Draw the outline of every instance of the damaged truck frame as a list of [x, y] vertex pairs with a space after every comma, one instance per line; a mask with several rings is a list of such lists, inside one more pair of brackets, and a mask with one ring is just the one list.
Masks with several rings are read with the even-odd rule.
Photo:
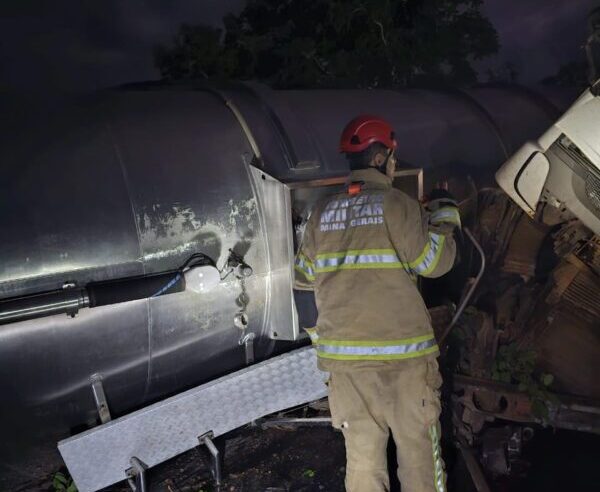
[[[315, 356], [301, 330], [315, 316], [311, 299], [292, 292], [292, 259], [309, 211], [316, 199], [343, 186], [347, 167], [335, 148], [339, 130], [359, 109], [380, 114], [395, 124], [402, 167], [394, 184], [417, 198], [440, 177], [448, 177], [459, 198], [465, 233], [459, 266], [449, 277], [421, 284], [439, 340], [443, 340], [446, 387], [447, 440], [457, 443], [480, 490], [486, 490], [484, 474], [503, 475], [518, 469], [522, 444], [532, 437], [532, 423], [598, 433], [600, 429], [600, 387], [597, 378], [600, 276], [600, 102], [597, 85], [587, 90], [561, 118], [568, 94], [509, 86], [487, 86], [464, 91], [274, 91], [251, 83], [224, 88], [139, 84], [104, 92], [72, 109], [22, 115], [3, 132], [2, 183], [10, 183], [0, 197], [2, 231], [0, 282], [0, 389], [11, 398], [1, 407], [0, 489], [25, 481], [20, 469], [49, 471], [61, 465], [55, 443], [80, 491], [94, 491], [128, 478], [134, 490], [147, 490], [146, 469], [201, 444], [212, 453], [215, 479], [221, 478], [220, 456], [213, 439], [264, 417], [326, 397], [325, 376], [316, 369]], [[504, 192], [488, 185], [487, 178], [504, 162], [496, 177]], [[498, 418], [507, 425], [489, 425]]]

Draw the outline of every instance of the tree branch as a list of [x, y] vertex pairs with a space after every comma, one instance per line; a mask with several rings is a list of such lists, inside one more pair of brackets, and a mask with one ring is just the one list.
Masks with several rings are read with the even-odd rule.
[[384, 29], [382, 23], [376, 20], [372, 21], [380, 28], [380, 33], [383, 44], [387, 47], [388, 46], [387, 41], [385, 37]]

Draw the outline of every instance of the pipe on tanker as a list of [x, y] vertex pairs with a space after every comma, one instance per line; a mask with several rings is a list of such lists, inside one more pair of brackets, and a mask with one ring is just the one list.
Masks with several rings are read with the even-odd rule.
[[[200, 277], [206, 276], [206, 285], [214, 284], [217, 276], [220, 282], [220, 277], [213, 260], [204, 254], [198, 253], [191, 256], [180, 269], [162, 273], [90, 283], [83, 289], [78, 289], [69, 283], [65, 283], [65, 287], [61, 290], [40, 293], [32, 295], [4, 300], [0, 302], [0, 325], [59, 314], [66, 314], [72, 317], [76, 316], [79, 310], [86, 307], [92, 308], [136, 300], [155, 297], [184, 291], [186, 287], [186, 279], [191, 271], [200, 267], [209, 267], [208, 276], [205, 269], [200, 273]], [[204, 283], [200, 283], [200, 289], [204, 291]], [[193, 282], [198, 281], [195, 277]]]
[[255, 159], [257, 160], [261, 167], [264, 167], [262, 154], [252, 131], [245, 117], [238, 107], [233, 101], [220, 91], [211, 87], [205, 87], [205, 91], [214, 95], [221, 100], [230, 111], [236, 119], [246, 138], [254, 154]]
[[66, 314], [70, 316], [75, 316], [80, 309], [89, 306], [89, 298], [85, 290], [65, 288], [66, 289], [42, 293], [23, 297], [8, 299], [4, 301], [0, 302], [0, 325], [37, 318], [59, 314]]
[[135, 277], [95, 283], [88, 284], [86, 287], [89, 297], [89, 308], [154, 297], [180, 292], [185, 290], [185, 281], [182, 273], [178, 270], [149, 276]]

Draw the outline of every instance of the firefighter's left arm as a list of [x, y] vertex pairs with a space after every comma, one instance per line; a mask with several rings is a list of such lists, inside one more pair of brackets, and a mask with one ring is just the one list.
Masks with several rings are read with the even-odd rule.
[[457, 203], [453, 196], [446, 190], [442, 188], [437, 188], [432, 191], [429, 197], [426, 208], [430, 213], [429, 220], [431, 227], [437, 227], [440, 231], [453, 232], [455, 227], [461, 227], [461, 221]]
[[456, 244], [454, 238], [454, 231], [456, 227], [460, 228], [461, 224], [459, 212], [456, 202], [445, 190], [434, 190], [432, 199], [427, 203], [426, 210], [428, 213], [428, 234], [431, 242], [433, 237], [437, 237], [437, 242], [439, 246], [437, 262], [434, 269], [428, 274], [423, 276], [432, 277], [439, 277], [450, 271], [454, 265], [456, 258]]
[[386, 206], [386, 224], [393, 244], [400, 257], [405, 269], [412, 275], [416, 275], [433, 278], [440, 277], [446, 273], [453, 267], [456, 255], [456, 246], [453, 236], [453, 231], [456, 226], [458, 212], [456, 208], [456, 215], [450, 213], [451, 199], [445, 200], [436, 197], [429, 202], [429, 206], [425, 208], [418, 202], [399, 192], [393, 192]]
[[314, 290], [315, 272], [314, 260], [315, 258], [315, 250], [313, 230], [316, 215], [313, 211], [306, 225], [301, 244], [295, 259], [294, 272], [294, 289], [301, 290]]

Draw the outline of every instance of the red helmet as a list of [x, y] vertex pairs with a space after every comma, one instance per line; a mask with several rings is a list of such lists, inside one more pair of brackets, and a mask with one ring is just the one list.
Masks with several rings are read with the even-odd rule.
[[346, 125], [342, 133], [340, 144], [340, 152], [345, 153], [351, 153], [360, 152], [364, 150], [372, 144], [377, 142], [382, 144], [389, 149], [394, 149], [398, 146], [394, 136], [394, 132], [392, 126], [386, 121], [376, 116], [370, 115], [359, 115]]

